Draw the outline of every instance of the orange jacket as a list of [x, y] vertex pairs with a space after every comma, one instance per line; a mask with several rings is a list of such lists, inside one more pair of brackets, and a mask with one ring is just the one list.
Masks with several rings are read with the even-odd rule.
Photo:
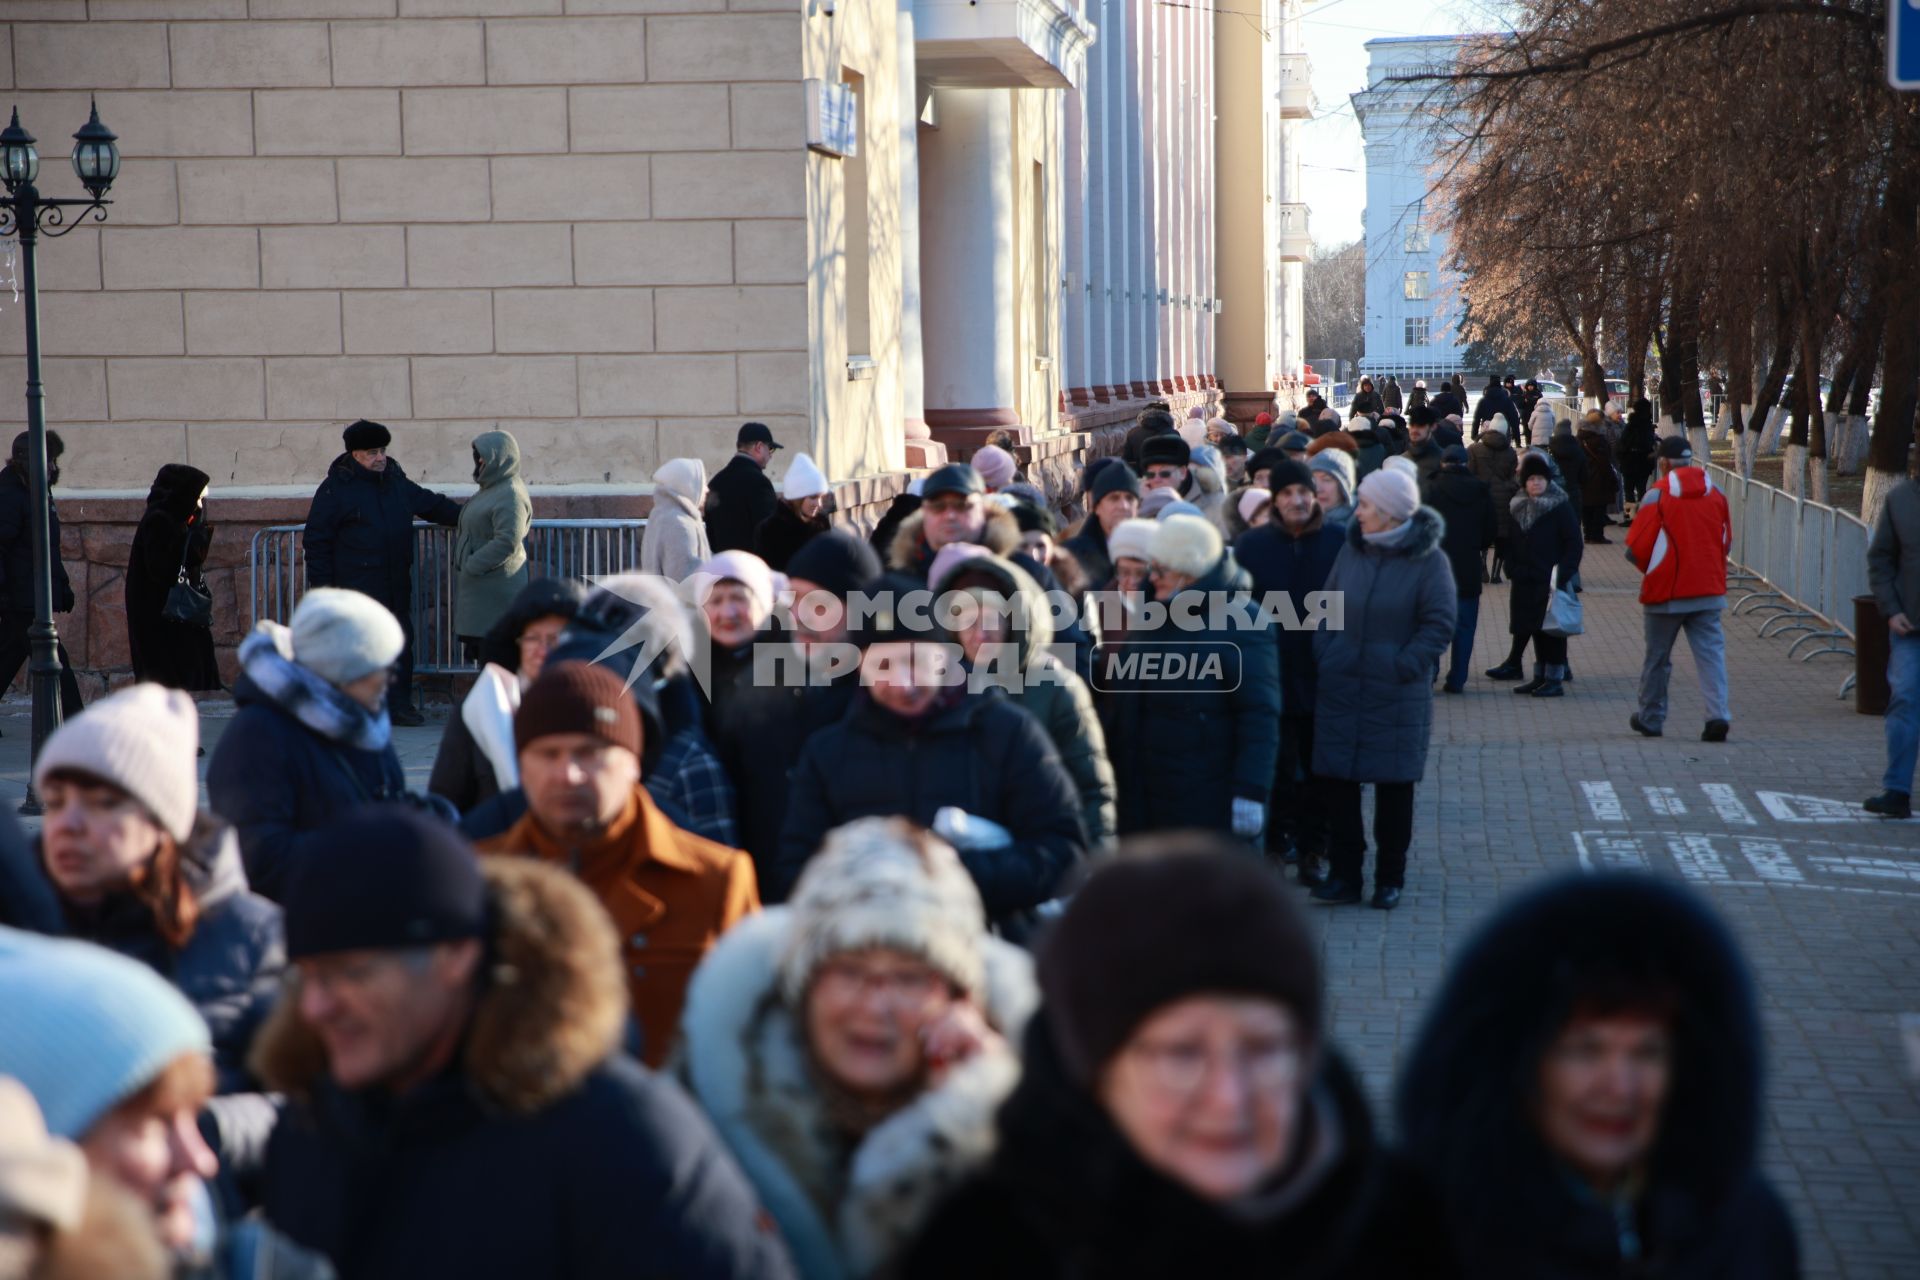
[[629, 979], [632, 1011], [642, 1030], [644, 1059], [651, 1067], [663, 1063], [677, 1033], [686, 988], [694, 969], [720, 934], [760, 907], [753, 864], [747, 855], [678, 828], [654, 806], [644, 789], [637, 787], [626, 811], [604, 832], [591, 841], [555, 839], [530, 812], [505, 833], [480, 843], [482, 852], [529, 855], [573, 871], [593, 891], [615, 922]]
[[1723, 493], [1713, 486], [1704, 469], [1693, 465], [1675, 468], [1648, 488], [1627, 535], [1627, 556], [1644, 574], [1639, 599], [1645, 605], [1663, 604], [1675, 600], [1724, 596], [1726, 592], [1726, 559], [1731, 537], [1729, 506]]

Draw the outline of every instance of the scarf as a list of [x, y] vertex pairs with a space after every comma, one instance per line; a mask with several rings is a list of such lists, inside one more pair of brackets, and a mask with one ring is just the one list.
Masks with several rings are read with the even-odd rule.
[[1510, 501], [1510, 513], [1522, 531], [1528, 531], [1540, 519], [1567, 501], [1566, 494], [1559, 486], [1550, 483], [1545, 493], [1537, 499], [1522, 491]]
[[364, 751], [380, 752], [389, 746], [392, 725], [384, 707], [376, 716], [308, 668], [294, 660], [289, 628], [263, 619], [239, 646], [238, 657], [244, 673], [264, 696], [311, 731], [330, 742]]
[[1362, 533], [1362, 539], [1367, 545], [1383, 551], [1396, 549], [1407, 541], [1412, 532], [1413, 522], [1409, 519], [1389, 529], [1374, 533]]

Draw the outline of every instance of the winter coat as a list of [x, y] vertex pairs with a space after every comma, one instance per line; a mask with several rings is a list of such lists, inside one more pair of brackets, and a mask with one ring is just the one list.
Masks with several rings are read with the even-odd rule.
[[[1670, 605], [1678, 601], [1699, 601], [1703, 607], [1719, 607], [1726, 594], [1726, 555], [1731, 543], [1730, 511], [1725, 496], [1713, 483], [1702, 467], [1688, 466], [1671, 469], [1659, 484], [1648, 488], [1627, 535], [1628, 558], [1644, 572], [1639, 598], [1643, 605]], [[1870, 575], [1873, 556], [1869, 547]]]
[[[1021, 568], [996, 557], [977, 557], [962, 564], [967, 573], [998, 578], [997, 592], [1010, 604], [1018, 600], [1010, 618], [1011, 652], [1006, 660], [974, 670], [974, 679], [1003, 688], [1012, 702], [1030, 714], [1045, 730], [1079, 793], [1082, 824], [1091, 847], [1104, 847], [1116, 833], [1115, 778], [1102, 728], [1088, 686], [1054, 650], [1054, 632], [1049, 609], [1037, 585]], [[936, 592], [946, 589], [944, 584], [935, 584]]]
[[212, 540], [212, 528], [196, 505], [211, 479], [205, 472], [179, 464], [163, 465], [150, 490], [147, 507], [136, 530], [130, 552], [125, 582], [126, 612], [130, 658], [136, 679], [190, 691], [216, 690], [222, 687], [210, 628], [169, 620], [161, 614], [183, 568], [192, 585], [205, 589], [203, 568]]
[[1542, 397], [1534, 406], [1527, 421], [1528, 443], [1543, 447], [1553, 438], [1558, 423], [1553, 404]]
[[376, 472], [362, 467], [345, 451], [334, 460], [311, 503], [303, 535], [308, 585], [354, 589], [381, 601], [404, 622], [410, 618], [414, 537], [412, 525], [416, 518], [447, 527], [458, 524], [460, 505], [409, 480], [397, 460], [388, 457], [384, 471]]
[[590, 840], [555, 836], [530, 812], [504, 834], [477, 844], [480, 852], [528, 856], [574, 873], [605, 907], [621, 940], [624, 970], [629, 974], [632, 1014], [640, 1026], [648, 1065], [659, 1066], [670, 1049], [692, 971], [719, 935], [760, 908], [752, 865], [742, 853], [680, 829], [658, 811], [644, 789], [636, 786], [623, 814]]
[[1062, 547], [1072, 555], [1080, 566], [1091, 591], [1107, 590], [1112, 584], [1115, 572], [1111, 555], [1107, 546], [1106, 534], [1096, 514], [1089, 513], [1078, 533], [1062, 542]]
[[1586, 509], [1604, 509], [1614, 501], [1617, 491], [1614, 467], [1614, 451], [1606, 433], [1583, 427], [1576, 438], [1585, 454], [1587, 481], [1582, 488], [1582, 506]]
[[1509, 432], [1518, 432], [1522, 420], [1519, 410], [1512, 396], [1504, 386], [1496, 386], [1483, 391], [1476, 404], [1472, 425], [1477, 429], [1484, 423], [1496, 417], [1505, 417]]
[[1357, 393], [1350, 404], [1349, 418], [1357, 418], [1370, 413], [1378, 415], [1384, 412], [1384, 403], [1378, 392], [1364, 390]]
[[974, 693], [958, 687], [939, 706], [911, 722], [882, 709], [863, 688], [841, 721], [811, 735], [796, 767], [771, 895], [784, 899], [827, 832], [858, 817], [899, 815], [930, 828], [940, 808], [953, 806], [1007, 828], [1014, 842], [1004, 848], [960, 850], [960, 856], [980, 891], [990, 920], [1002, 928], [1026, 929], [1032, 909], [1056, 895], [1067, 872], [1086, 850], [1079, 794], [1043, 727], [996, 688]]
[[326, 855], [319, 829], [362, 804], [400, 799], [406, 795], [406, 778], [390, 739], [390, 724], [384, 712], [376, 718], [308, 670], [294, 663], [285, 629], [263, 621], [240, 647], [242, 674], [233, 690], [237, 709], [210, 755], [206, 777], [210, 808], [236, 828], [246, 875], [255, 892], [280, 902], [296, 862]]
[[773, 513], [755, 529], [751, 550], [777, 572], [784, 572], [789, 561], [808, 541], [831, 528], [831, 524], [824, 512], [811, 520], [803, 520], [791, 504], [780, 500]]
[[59, 901], [39, 864], [39, 860], [19, 822], [11, 813], [0, 813], [0, 927], [44, 934], [56, 934], [64, 931]]
[[704, 520], [707, 543], [713, 555], [729, 550], [753, 551], [757, 530], [781, 505], [776, 489], [762, 467], [746, 454], [737, 452], [712, 478], [707, 491], [704, 509]]
[[[246, 1091], [252, 1087], [245, 1068], [248, 1047], [276, 1001], [286, 964], [281, 913], [277, 906], [250, 891], [234, 830], [203, 810], [181, 852], [182, 878], [198, 902], [199, 914], [190, 937], [180, 949], [170, 946], [159, 934], [151, 907], [129, 891], [112, 894], [90, 909], [61, 901], [64, 934], [109, 948], [148, 965], [181, 991], [209, 1025], [221, 1092]], [[44, 856], [36, 837], [36, 855]]]
[[1493, 545], [1497, 532], [1497, 522], [1489, 487], [1464, 469], [1443, 468], [1423, 493], [1423, 500], [1442, 517], [1445, 523], [1442, 545], [1452, 569], [1456, 592], [1459, 598], [1477, 598], [1481, 595], [1484, 551]]
[[1443, 448], [1437, 440], [1431, 436], [1426, 441], [1410, 445], [1404, 456], [1415, 464], [1418, 471], [1417, 482], [1423, 490], [1438, 475], [1443, 463]]
[[[1798, 1245], [1786, 1209], [1755, 1166], [1760, 1127], [1762, 1034], [1749, 977], [1734, 942], [1703, 904], [1680, 885], [1640, 873], [1579, 873], [1536, 889], [1497, 914], [1455, 959], [1400, 1076], [1395, 1110], [1408, 1157], [1441, 1193], [1446, 1229], [1462, 1272], [1479, 1280], [1612, 1280], [1629, 1275], [1681, 1280], [1788, 1280], [1799, 1275]], [[1627, 1205], [1641, 1249], [1638, 1260], [1624, 1258], [1616, 1213], [1554, 1161], [1517, 1093], [1516, 1082], [1537, 1080], [1541, 1055], [1566, 1018], [1569, 977], [1605, 956], [1620, 958], [1619, 974], [1656, 974], [1654, 993], [1675, 998], [1673, 1070], [1658, 1140], [1638, 1203]], [[1608, 992], [1609, 972], [1594, 975]]]
[[1022, 1077], [1000, 1115], [1000, 1142], [985, 1171], [947, 1199], [912, 1246], [897, 1274], [912, 1280], [1165, 1280], [1177, 1276], [1219, 1280], [1442, 1280], [1455, 1274], [1445, 1259], [1436, 1199], [1403, 1163], [1379, 1148], [1361, 1088], [1335, 1052], [1322, 1049], [1320, 1067], [1299, 1108], [1303, 1135], [1318, 1155], [1302, 1158], [1302, 1169], [1247, 1205], [1223, 1206], [1206, 1201], [1144, 1161], [1094, 1097], [1068, 1078], [1042, 1012], [1028, 1024]]
[[920, 509], [923, 501], [918, 494], [903, 492], [895, 496], [869, 536], [869, 543], [884, 563], [901, 524]]
[[290, 999], [280, 1003], [255, 1049], [254, 1064], [269, 1086], [290, 1097], [265, 1156], [261, 1202], [267, 1220], [296, 1241], [331, 1256], [345, 1280], [414, 1280], [432, 1275], [478, 1280], [595, 1280], [609, 1276], [781, 1280], [794, 1274], [784, 1248], [760, 1212], [752, 1191], [700, 1112], [677, 1086], [618, 1053], [626, 1021], [626, 991], [610, 931], [598, 906], [565, 873], [525, 859], [488, 858], [481, 862], [495, 913], [487, 973], [511, 973], [511, 981], [484, 979], [457, 1064], [399, 1098], [342, 1088], [328, 1076], [324, 1046]]
[[[1307, 594], [1322, 591], [1345, 539], [1345, 527], [1318, 515], [1299, 536], [1289, 533], [1278, 519], [1247, 533], [1234, 543], [1234, 556], [1251, 577], [1255, 599], [1263, 599], [1273, 592], [1286, 592], [1295, 617], [1304, 621], [1308, 613]], [[1314, 631], [1303, 626], [1291, 628], [1276, 626], [1283, 715], [1312, 717], [1315, 708], [1316, 684], [1313, 651]]]
[[[1119, 789], [1120, 830], [1123, 834], [1181, 828], [1232, 831], [1232, 800], [1267, 801], [1277, 763], [1281, 702], [1279, 648], [1272, 635], [1272, 618], [1260, 617], [1250, 575], [1226, 551], [1212, 569], [1167, 600], [1159, 626], [1133, 631], [1108, 670], [1112, 685], [1109, 745]], [[1183, 617], [1200, 625], [1182, 626]]]
[[1390, 456], [1388, 446], [1380, 439], [1379, 429], [1362, 424], [1348, 431], [1360, 446], [1355, 457], [1355, 475], [1356, 483], [1384, 465], [1386, 458]]
[[[655, 473], [654, 499], [642, 537], [639, 572], [663, 576], [679, 583], [711, 557], [706, 527], [701, 518], [701, 501], [707, 487], [703, 463], [699, 459], [682, 458], [669, 461]], [[750, 549], [751, 534], [746, 545], [740, 549]]]
[[1571, 433], [1561, 433], [1554, 436], [1546, 449], [1561, 472], [1557, 479], [1576, 509], [1584, 506], [1583, 496], [1589, 477], [1586, 452]]
[[1920, 482], [1905, 479], [1890, 490], [1872, 533], [1867, 554], [1869, 584], [1883, 618], [1905, 613], [1910, 621], [1920, 622]]
[[1510, 583], [1510, 634], [1525, 635], [1541, 630], [1551, 598], [1550, 585], [1569, 586], [1580, 567], [1584, 548], [1580, 521], [1565, 492], [1551, 483], [1543, 496], [1535, 500], [1523, 491], [1509, 505], [1516, 527], [1505, 564]]
[[[1016, 1084], [1021, 1066], [1012, 1048], [984, 1051], [955, 1068], [939, 1086], [925, 1088], [867, 1132], [854, 1134], [835, 1122], [837, 1107], [819, 1086], [800, 1012], [789, 1006], [781, 993], [780, 966], [794, 929], [790, 910], [776, 907], [728, 932], [701, 964], [690, 988], [676, 1070], [751, 1181], [807, 1280], [850, 1280], [876, 1274], [908, 1243], [945, 1195], [984, 1165], [996, 1142], [994, 1113]], [[980, 940], [987, 972], [981, 1014], [1010, 1044], [1017, 1044], [1038, 997], [1030, 958], [1012, 945], [990, 936]]]
[[461, 509], [452, 551], [456, 582], [454, 629], [457, 636], [482, 637], [506, 611], [530, 578], [526, 542], [532, 517], [530, 496], [520, 476], [521, 458], [518, 443], [507, 432], [495, 431], [478, 435], [473, 446], [480, 463], [478, 492]]
[[1643, 409], [1636, 405], [1629, 413], [1617, 443], [1617, 457], [1622, 472], [1629, 477], [1637, 477], [1643, 480], [1655, 470], [1659, 439], [1650, 409]]
[[[26, 470], [10, 461], [0, 467], [0, 612], [31, 617], [34, 612], [32, 531], [32, 508]], [[60, 554], [51, 556], [53, 610], [58, 613], [71, 612], [75, 605], [74, 593]], [[57, 549], [61, 546], [60, 523], [55, 505], [49, 501], [49, 546]]]
[[1498, 536], [1503, 541], [1510, 536], [1513, 528], [1509, 505], [1519, 489], [1517, 478], [1518, 456], [1505, 433], [1494, 427], [1483, 430], [1474, 444], [1468, 447], [1470, 471], [1474, 477], [1487, 484], [1495, 511]]
[[1380, 395], [1382, 405], [1384, 410], [1399, 411], [1403, 405], [1403, 392], [1397, 381], [1390, 381], [1381, 388]]
[[1318, 666], [1313, 775], [1364, 782], [1417, 782], [1423, 777], [1432, 724], [1434, 664], [1451, 643], [1458, 608], [1453, 573], [1441, 545], [1445, 522], [1430, 507], [1417, 508], [1401, 541], [1384, 547], [1366, 542], [1357, 522], [1347, 528], [1347, 540], [1328, 578], [1326, 590], [1344, 593], [1344, 628], [1316, 631], [1313, 645]]

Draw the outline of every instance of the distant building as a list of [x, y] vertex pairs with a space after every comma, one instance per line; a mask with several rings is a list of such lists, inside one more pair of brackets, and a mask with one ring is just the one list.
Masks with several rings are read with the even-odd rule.
[[1361, 368], [1370, 375], [1398, 374], [1402, 381], [1460, 373], [1465, 347], [1457, 324], [1464, 305], [1459, 278], [1444, 270], [1445, 235], [1436, 228], [1432, 186], [1438, 175], [1436, 162], [1448, 136], [1445, 115], [1436, 115], [1436, 82], [1392, 83], [1389, 78], [1452, 70], [1464, 36], [1380, 38], [1365, 44], [1370, 57], [1367, 89], [1353, 95], [1352, 102], [1363, 131], [1367, 174], [1365, 353]]

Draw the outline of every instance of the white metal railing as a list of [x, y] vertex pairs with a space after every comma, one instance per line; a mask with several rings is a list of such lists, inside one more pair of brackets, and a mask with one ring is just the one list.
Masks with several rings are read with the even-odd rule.
[[[411, 613], [415, 673], [437, 674], [474, 671], [477, 667], [463, 656], [453, 626], [455, 579], [452, 563], [454, 529], [415, 521]], [[636, 570], [644, 519], [564, 520], [533, 520], [526, 543], [532, 577], [592, 578]], [[285, 624], [307, 585], [303, 524], [266, 527], [255, 533], [249, 548], [250, 626], [265, 618]]]
[[[1852, 599], [1869, 593], [1867, 559], [1868, 529], [1858, 516], [1804, 499], [1711, 464], [1706, 469], [1713, 483], [1723, 491], [1729, 504], [1732, 543], [1727, 558], [1738, 571], [1729, 580], [1749, 582], [1751, 588], [1731, 605], [1730, 613], [1770, 614], [1761, 627], [1761, 635], [1798, 634], [1787, 654], [1803, 662], [1824, 653], [1853, 654]], [[1843, 696], [1853, 683], [1850, 675], [1840, 691]], [[1805, 644], [1821, 646], [1798, 653]]]

